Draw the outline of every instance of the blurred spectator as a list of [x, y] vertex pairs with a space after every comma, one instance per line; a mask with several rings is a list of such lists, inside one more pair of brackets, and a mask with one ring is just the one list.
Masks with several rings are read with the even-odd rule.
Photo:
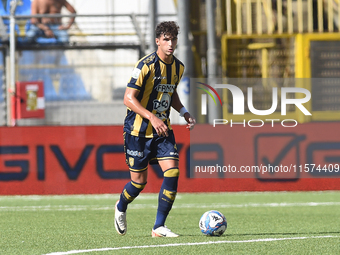
[[[69, 43], [69, 36], [67, 31], [71, 26], [74, 23], [75, 17], [71, 17], [67, 25], [63, 25], [61, 22], [61, 18], [44, 17], [42, 18], [32, 18], [30, 28], [26, 34], [28, 43], [36, 42], [37, 37], [57, 38], [56, 39], [58, 43]], [[60, 14], [63, 6], [67, 9], [70, 13], [75, 14], [76, 12], [73, 6], [65, 0], [33, 0], [31, 7], [31, 15], [42, 14]]]

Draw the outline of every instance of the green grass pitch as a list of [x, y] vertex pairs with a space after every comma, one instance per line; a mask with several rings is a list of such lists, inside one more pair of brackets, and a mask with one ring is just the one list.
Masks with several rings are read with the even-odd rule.
[[[116, 232], [114, 226], [114, 206], [119, 194], [107, 195], [34, 196], [0, 196], [0, 254], [92, 254], [172, 254], [330, 254], [340, 254], [340, 191], [326, 191], [324, 192], [269, 192], [209, 193], [179, 194], [166, 223], [169, 228], [181, 236], [177, 238], [151, 238], [151, 231], [155, 218], [157, 202], [157, 194], [141, 194], [129, 207], [127, 215], [128, 229], [126, 236], [119, 236]], [[220, 237], [206, 237], [199, 231], [198, 223], [201, 215], [206, 211], [214, 209], [220, 211], [227, 217], [228, 227], [225, 233]]]

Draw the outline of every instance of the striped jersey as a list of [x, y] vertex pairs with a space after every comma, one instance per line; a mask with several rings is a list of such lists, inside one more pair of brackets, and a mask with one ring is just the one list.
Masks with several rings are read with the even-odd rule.
[[[138, 61], [132, 73], [130, 80], [127, 85], [128, 88], [131, 88], [139, 91], [137, 98], [141, 105], [162, 120], [168, 127], [171, 131], [170, 119], [169, 119], [172, 97], [182, 76], [184, 71], [184, 67], [183, 63], [173, 56], [173, 62], [170, 64], [165, 63], [157, 54], [156, 52], [153, 52]], [[158, 136], [150, 121], [137, 114], [128, 108], [124, 124], [124, 131], [134, 136], [150, 138]]]

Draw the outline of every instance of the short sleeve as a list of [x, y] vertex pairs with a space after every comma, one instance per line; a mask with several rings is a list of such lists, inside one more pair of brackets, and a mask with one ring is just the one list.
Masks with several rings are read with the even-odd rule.
[[127, 87], [138, 90], [140, 90], [143, 84], [144, 80], [144, 79], [147, 75], [149, 71], [149, 68], [143, 62], [139, 62], [135, 67], [132, 72], [130, 80], [127, 85]]

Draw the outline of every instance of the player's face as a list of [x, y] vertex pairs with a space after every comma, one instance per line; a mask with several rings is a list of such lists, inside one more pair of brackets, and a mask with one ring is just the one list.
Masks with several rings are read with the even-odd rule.
[[164, 54], [165, 56], [169, 56], [173, 55], [174, 52], [177, 45], [177, 37], [174, 37], [170, 35], [166, 35], [163, 34], [159, 37], [161, 38], [156, 38], [156, 43], [158, 46], [160, 53]]

